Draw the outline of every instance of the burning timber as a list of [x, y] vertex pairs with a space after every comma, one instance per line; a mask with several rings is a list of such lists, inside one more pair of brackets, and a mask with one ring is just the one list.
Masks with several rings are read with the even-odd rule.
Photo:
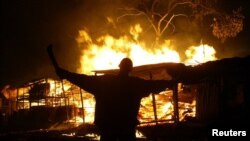
[[[187, 66], [181, 63], [165, 63], [144, 65], [135, 67], [133, 71], [132, 75], [147, 79], [155, 79], [176, 80], [176, 87], [172, 90], [162, 92], [159, 94], [152, 94], [148, 97], [142, 100], [140, 111], [138, 117], [141, 123], [138, 127], [138, 132], [148, 139], [173, 140], [177, 138], [182, 138], [186, 140], [190, 140], [199, 138], [203, 139], [207, 137], [206, 130], [215, 127], [226, 127], [224, 128], [242, 127], [247, 128], [247, 121], [249, 113], [250, 73], [250, 56], [244, 57], [227, 58], [215, 61], [212, 61], [194, 66]], [[91, 139], [88, 135], [91, 133], [98, 135], [98, 131], [93, 127], [94, 97], [78, 87], [71, 84], [65, 80], [40, 79], [16, 88], [6, 87], [1, 92], [1, 130], [7, 134], [10, 131], [34, 131], [50, 137], [47, 133], [53, 132], [57, 136], [65, 135], [75, 137], [83, 137], [87, 139]], [[106, 74], [116, 74], [118, 70], [98, 70], [94, 71], [95, 75]]]

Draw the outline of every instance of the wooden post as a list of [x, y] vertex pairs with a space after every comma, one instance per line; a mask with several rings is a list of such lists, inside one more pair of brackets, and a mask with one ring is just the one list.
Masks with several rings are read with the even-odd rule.
[[[77, 116], [76, 113], [77, 115], [76, 110], [77, 109], [75, 103], [74, 105], [75, 101], [74, 103], [75, 99], [74, 98], [74, 93], [72, 89], [71, 89], [71, 93], [73, 104], [72, 103], [73, 107], [72, 106], [73, 111], [75, 120], [75, 124], [77, 120], [76, 117]], [[68, 101], [69, 106], [70, 105], [70, 101]], [[71, 87], [72, 88], [72, 84]]]
[[84, 109], [84, 104], [83, 106], [84, 103], [83, 102], [82, 91], [80, 87], [79, 87], [81, 99], [82, 110], [82, 114], [83, 118], [82, 116], [83, 120], [83, 124], [85, 122], [85, 118]]
[[156, 94], [152, 93], [152, 100], [153, 106], [154, 118], [156, 125], [158, 125], [158, 121], [157, 112], [156, 108], [157, 110], [156, 105], [155, 95]]
[[[152, 94], [152, 102], [153, 106], [154, 118], [156, 125], [158, 125], [158, 121], [157, 112], [156, 102], [155, 98], [155, 94], [153, 92]], [[154, 79], [152, 78], [152, 74], [150, 71], [150, 80]]]
[[16, 99], [17, 97], [16, 102], [17, 100], [16, 105], [16, 111], [20, 110], [18, 109], [19, 99], [19, 88], [17, 88], [17, 94]]
[[22, 100], [23, 104], [23, 110], [25, 106], [25, 101], [24, 92], [24, 88], [23, 90], [23, 94], [22, 92], [23, 96], [23, 102]]
[[63, 95], [65, 103], [66, 111], [67, 116], [66, 114], [67, 117], [67, 121], [69, 119], [68, 108], [67, 100], [66, 97], [64, 89], [63, 80], [61, 80], [62, 88]]
[[173, 95], [174, 109], [174, 122], [177, 123], [179, 122], [179, 113], [178, 108], [179, 110], [178, 105], [178, 83], [176, 83], [173, 88]]

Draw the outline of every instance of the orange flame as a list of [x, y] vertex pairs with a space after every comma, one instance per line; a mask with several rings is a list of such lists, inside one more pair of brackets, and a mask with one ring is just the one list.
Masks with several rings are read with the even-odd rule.
[[142, 31], [141, 25], [137, 24], [130, 29], [130, 35], [132, 38], [126, 35], [116, 38], [110, 35], [105, 35], [100, 37], [96, 39], [96, 43], [93, 42], [93, 40], [87, 32], [83, 30], [79, 31], [79, 36], [77, 40], [80, 45], [85, 43], [80, 62], [82, 67], [78, 71], [85, 73], [90, 74], [92, 70], [107, 69], [113, 69], [118, 68], [118, 65], [121, 59], [125, 57], [130, 57], [133, 61], [135, 66], [147, 64], [159, 63], [164, 62], [180, 62], [180, 58], [178, 53], [170, 48], [172, 48], [170, 41], [165, 41], [159, 48], [155, 49], [147, 49], [144, 42], [138, 40], [139, 36]]
[[[159, 48], [147, 48], [145, 42], [139, 39], [143, 30], [139, 24], [137, 24], [130, 28], [130, 35], [125, 35], [118, 37], [114, 37], [108, 34], [100, 37], [94, 40], [86, 31], [82, 30], [79, 31], [79, 37], [76, 39], [82, 49], [82, 55], [80, 60], [81, 66], [77, 71], [87, 74], [91, 74], [91, 71], [95, 70], [112, 69], [117, 68], [121, 59], [125, 57], [130, 57], [133, 61], [135, 66], [165, 62], [181, 62], [181, 59], [177, 51], [173, 50], [174, 47], [168, 39], [157, 47]], [[44, 102], [50, 103], [56, 107], [58, 102], [63, 105], [73, 105], [79, 109], [83, 108], [84, 112], [80, 115], [76, 115], [76, 118], [68, 121], [71, 122], [75, 121], [79, 123], [85, 122], [89, 123], [93, 123], [94, 119], [95, 100], [93, 95], [83, 91], [78, 91], [74, 94], [71, 93], [73, 85], [66, 81], [60, 82], [50, 79], [48, 80], [50, 88], [48, 96], [55, 97], [60, 97], [50, 99], [39, 104], [47, 104]], [[197, 64], [216, 59], [215, 54], [215, 50], [210, 45], [202, 45], [198, 46], [192, 46], [185, 52], [187, 57], [186, 64]], [[170, 91], [165, 91], [155, 96], [156, 100], [157, 118], [160, 120], [171, 120], [173, 115], [172, 92]], [[141, 106], [138, 117], [141, 122], [148, 122], [154, 120], [154, 112], [152, 106], [152, 96], [150, 96], [142, 99]], [[179, 112], [180, 114], [180, 120], [183, 120], [185, 113], [185, 109], [190, 109], [194, 112], [190, 115], [195, 117], [195, 101], [192, 103], [178, 103], [181, 107]], [[18, 88], [19, 92], [7, 89], [3, 92], [6, 97], [19, 94], [26, 95], [30, 87]], [[23, 108], [29, 108], [29, 103], [27, 100], [25, 103]], [[67, 100], [60, 98], [63, 93], [65, 93]], [[30, 106], [36, 106], [35, 102]], [[81, 99], [81, 93], [83, 98], [83, 102]]]
[[[80, 47], [84, 47], [80, 61], [82, 66], [79, 71], [90, 75], [92, 70], [116, 69], [121, 59], [125, 57], [130, 57], [133, 61], [135, 66], [158, 63], [167, 62], [181, 62], [180, 56], [177, 51], [173, 50], [174, 47], [169, 40], [166, 40], [156, 48], [147, 49], [145, 41], [139, 40], [140, 35], [143, 31], [142, 27], [138, 24], [130, 28], [130, 36], [125, 35], [118, 37], [114, 37], [108, 34], [105, 35], [98, 38], [94, 41], [91, 37], [86, 31], [82, 30], [79, 31], [79, 36], [77, 40], [80, 46]], [[205, 62], [211, 60], [216, 60], [215, 51], [212, 46], [206, 45], [201, 45], [199, 46], [192, 46], [185, 52], [187, 57], [186, 64], [192, 64], [192, 65]], [[173, 105], [170, 96], [173, 92], [163, 92], [162, 94], [156, 95], [156, 100], [157, 118], [160, 120], [168, 120], [172, 119], [173, 113]], [[141, 102], [141, 107], [139, 113], [139, 118], [141, 122], [146, 122], [154, 120], [154, 112], [152, 108], [152, 98], [151, 96], [143, 98]], [[195, 108], [194, 103], [180, 103], [184, 108], [179, 110], [181, 121], [185, 115], [185, 110], [188, 108], [195, 112]], [[96, 102], [90, 102], [93, 108], [95, 103]], [[92, 97], [90, 101], [95, 100]], [[191, 116], [195, 116], [194, 112]]]
[[214, 48], [211, 46], [205, 44], [204, 46], [203, 44], [198, 46], [193, 46], [189, 47], [189, 49], [185, 51], [185, 53], [188, 59], [185, 61], [187, 64], [191, 64], [196, 65], [194, 64], [204, 63], [208, 61], [216, 60], [217, 58], [215, 56], [216, 52]]

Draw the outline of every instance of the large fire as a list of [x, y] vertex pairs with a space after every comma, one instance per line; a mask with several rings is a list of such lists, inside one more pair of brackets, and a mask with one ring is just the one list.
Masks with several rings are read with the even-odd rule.
[[87, 32], [83, 30], [79, 31], [79, 37], [76, 39], [82, 48], [81, 44], [84, 44], [83, 49], [82, 56], [80, 61], [82, 67], [78, 69], [84, 73], [90, 74], [94, 70], [113, 69], [118, 68], [118, 65], [121, 59], [125, 57], [128, 57], [132, 59], [135, 66], [165, 62], [180, 62], [180, 58], [178, 53], [174, 50], [172, 45], [171, 47], [170, 41], [166, 41], [157, 48], [153, 49], [146, 48], [143, 41], [137, 40], [142, 30], [141, 26], [138, 24], [133, 27], [131, 27], [130, 32], [130, 36], [126, 35], [116, 38], [110, 35], [105, 35], [97, 38], [95, 43]]
[[[82, 67], [79, 68], [79, 71], [83, 73], [89, 74], [93, 73], [91, 71], [95, 70], [116, 69], [121, 59], [125, 57], [129, 57], [133, 60], [134, 66], [138, 66], [147, 64], [151, 64], [167, 62], [181, 62], [181, 59], [177, 51], [174, 50], [175, 46], [170, 43], [172, 41], [166, 40], [161, 44], [154, 48], [146, 47], [146, 43], [142, 40], [138, 39], [143, 30], [139, 23], [129, 28], [130, 30], [129, 35], [123, 35], [118, 37], [114, 37], [108, 34], [102, 36], [94, 40], [85, 30], [80, 30], [78, 36], [77, 41], [82, 49], [82, 54], [80, 62]], [[156, 99], [156, 113], [154, 113], [152, 101], [152, 95], [143, 99], [142, 98], [140, 111], [138, 116], [139, 120], [143, 123], [151, 122], [156, 120], [163, 121], [168, 121], [172, 119], [173, 113], [174, 108], [172, 102], [172, 91], [166, 91], [154, 96]], [[185, 51], [187, 59], [183, 61], [184, 63], [194, 65], [202, 63], [216, 59], [215, 54], [216, 53], [213, 47], [205, 44], [206, 45], [202, 44], [198, 46], [192, 46]], [[180, 119], [182, 121], [187, 114], [184, 113], [188, 110], [191, 110], [191, 116], [195, 116], [195, 99], [192, 103], [183, 103], [179, 102], [182, 108], [179, 109]], [[180, 87], [178, 91], [183, 91]], [[94, 107], [94, 102], [92, 102], [92, 107]], [[157, 119], [155, 119], [155, 114], [157, 114]], [[89, 101], [94, 101], [94, 98]]]
[[[188, 59], [182, 61], [177, 51], [174, 50], [175, 46], [171, 44], [171, 41], [167, 40], [153, 48], [146, 47], [146, 43], [142, 40], [139, 40], [140, 34], [143, 30], [139, 24], [137, 24], [130, 28], [130, 34], [117, 37], [114, 37], [108, 34], [99, 37], [94, 40], [87, 32], [83, 30], [79, 31], [79, 36], [77, 41], [82, 50], [81, 63], [81, 67], [77, 70], [82, 73], [91, 74], [93, 70], [98, 70], [113, 69], [117, 68], [121, 59], [125, 57], [130, 57], [133, 61], [135, 66], [147, 64], [152, 64], [166, 62], [182, 62], [193, 65], [216, 59], [215, 54], [216, 53], [213, 47], [206, 45], [192, 46], [185, 52]], [[18, 107], [20, 109], [26, 109], [32, 106], [38, 106], [45, 105], [54, 107], [72, 105], [83, 112], [78, 111], [74, 113], [75, 117], [67, 121], [74, 122], [79, 124], [83, 123], [93, 123], [94, 119], [95, 100], [93, 95], [82, 90], [78, 87], [74, 86], [65, 80], [61, 81], [52, 80], [49, 79], [41, 83], [50, 85], [46, 93], [46, 97], [50, 97], [47, 99], [41, 99], [37, 101], [33, 101], [29, 102], [25, 97], [27, 97], [32, 87], [28, 86], [11, 91], [11, 89], [7, 88], [3, 90], [4, 95], [9, 99], [15, 97], [22, 98], [22, 101], [17, 101]], [[174, 108], [173, 107], [173, 91], [164, 91], [159, 94], [155, 95], [156, 112], [153, 108], [152, 95], [141, 100], [141, 106], [138, 117], [142, 123], [151, 123], [157, 121], [171, 122], [173, 115]], [[195, 98], [190, 102], [179, 102], [179, 114], [180, 120], [183, 120], [186, 115], [195, 116]], [[180, 87], [178, 87], [178, 92], [180, 93], [184, 90]]]

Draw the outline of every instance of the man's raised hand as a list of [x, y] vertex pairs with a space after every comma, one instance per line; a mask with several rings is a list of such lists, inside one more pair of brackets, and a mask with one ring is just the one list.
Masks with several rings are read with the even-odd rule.
[[60, 68], [55, 58], [53, 51], [53, 46], [51, 45], [50, 44], [47, 48], [47, 52], [53, 65], [58, 76], [62, 79], [63, 77], [63, 73], [64, 75], [63, 71], [64, 73], [63, 69]]
[[50, 44], [47, 48], [47, 52], [53, 65], [55, 68], [56, 69], [60, 68], [59, 67], [59, 66], [55, 58], [53, 51], [53, 46]]

